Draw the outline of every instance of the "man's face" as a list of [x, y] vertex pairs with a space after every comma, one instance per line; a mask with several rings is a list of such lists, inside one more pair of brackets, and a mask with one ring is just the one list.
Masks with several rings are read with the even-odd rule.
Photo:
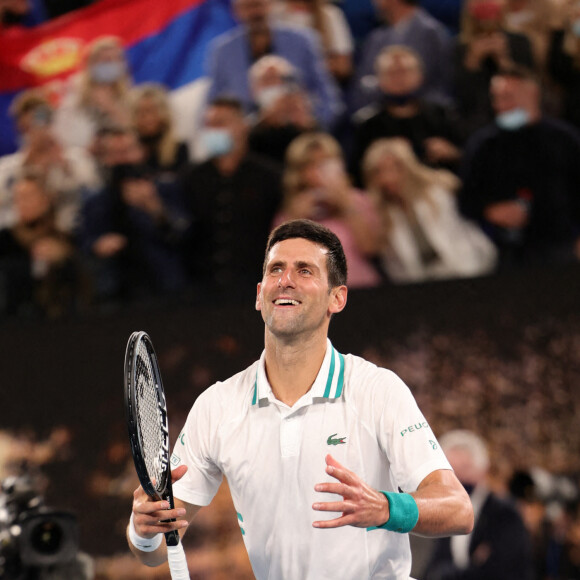
[[45, 215], [49, 210], [51, 205], [49, 196], [33, 181], [24, 179], [16, 183], [14, 189], [14, 196], [15, 208], [21, 223], [31, 223]]
[[465, 449], [461, 447], [453, 447], [444, 451], [446, 456], [459, 480], [463, 485], [474, 486], [482, 482], [485, 478], [485, 471], [478, 467], [470, 453]]
[[241, 23], [246, 25], [251, 30], [262, 29], [268, 25], [268, 17], [270, 9], [270, 0], [234, 0], [234, 6], [235, 14], [237, 18]]
[[311, 334], [319, 330], [326, 333], [331, 314], [341, 311], [346, 304], [346, 286], [340, 286], [330, 290], [328, 281], [327, 258], [327, 249], [320, 245], [301, 238], [282, 241], [274, 245], [269, 253], [263, 278], [257, 289], [256, 309], [261, 311], [267, 330], [279, 338], [294, 338]]
[[423, 76], [421, 68], [416, 59], [409, 55], [396, 54], [389, 57], [384, 57], [384, 60], [379, 64], [378, 73], [379, 88], [386, 94], [400, 95], [412, 93], [418, 89], [423, 84]]
[[490, 89], [491, 98], [494, 110], [498, 114], [513, 110], [519, 108], [529, 109], [532, 105], [535, 98], [536, 88], [533, 82], [518, 77], [510, 76], [498, 76], [492, 78]]
[[239, 144], [241, 140], [245, 139], [246, 127], [243, 119], [238, 112], [230, 107], [218, 105], [209, 106], [205, 115], [204, 123], [204, 127], [210, 129], [217, 129], [226, 130], [230, 133], [235, 145]]

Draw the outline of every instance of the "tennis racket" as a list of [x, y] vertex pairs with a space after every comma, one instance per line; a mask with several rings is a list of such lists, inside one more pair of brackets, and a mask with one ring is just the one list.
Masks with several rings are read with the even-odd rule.
[[[174, 506], [171, 479], [170, 464], [168, 420], [166, 402], [156, 355], [150, 338], [146, 332], [141, 331], [132, 333], [127, 344], [124, 373], [126, 411], [131, 450], [139, 480], [144, 491], [155, 501], [167, 500], [172, 510]], [[169, 566], [172, 580], [189, 580], [188, 568], [184, 551], [177, 530], [165, 533]]]

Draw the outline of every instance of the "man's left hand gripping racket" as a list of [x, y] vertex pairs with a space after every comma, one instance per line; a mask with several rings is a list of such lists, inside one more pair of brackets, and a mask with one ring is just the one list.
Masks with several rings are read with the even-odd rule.
[[[168, 420], [166, 402], [156, 355], [150, 338], [146, 332], [133, 332], [128, 341], [125, 357], [125, 398], [128, 428], [132, 453], [136, 469], [142, 488], [155, 501], [168, 501], [171, 509], [174, 509], [170, 465]], [[178, 534], [176, 530], [165, 533], [170, 571], [173, 580], [190, 580], [185, 554]]]

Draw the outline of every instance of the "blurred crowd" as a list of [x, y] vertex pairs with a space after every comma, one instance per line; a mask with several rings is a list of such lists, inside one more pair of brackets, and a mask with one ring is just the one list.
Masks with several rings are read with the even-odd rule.
[[[485, 275], [522, 268], [576, 262], [580, 255], [580, 2], [569, 0], [466, 0], [457, 7], [457, 35], [414, 0], [375, 0], [376, 22], [361, 39], [352, 34], [347, 12], [328, 0], [232, 0], [231, 8], [239, 25], [213, 40], [207, 51], [203, 95], [188, 113], [198, 124], [185, 136], [168, 88], [153, 82], [135, 85], [124, 47], [116, 37], [100, 37], [87, 47], [82, 70], [69, 80], [64, 96], [56, 105], [41, 87], [17, 94], [10, 108], [19, 136], [19, 150], [0, 159], [0, 312], [6, 315], [56, 317], [147, 299], [187, 296], [202, 300], [251, 294], [259, 277], [264, 242], [272, 226], [285, 219], [308, 218], [324, 223], [339, 235], [347, 253], [351, 289]], [[1, 0], [0, 13], [5, 26], [22, 18], [34, 4], [28, 0]]]

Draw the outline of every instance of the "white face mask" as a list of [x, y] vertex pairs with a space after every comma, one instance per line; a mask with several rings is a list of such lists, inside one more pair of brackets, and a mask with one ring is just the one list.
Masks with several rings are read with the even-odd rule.
[[572, 21], [571, 25], [571, 29], [573, 33], [576, 37], [580, 37], [580, 19], [576, 19]]
[[226, 129], [205, 128], [201, 130], [200, 135], [201, 144], [206, 151], [209, 157], [216, 157], [225, 155], [231, 152], [234, 145], [231, 133]]
[[530, 115], [524, 108], [517, 108], [515, 109], [498, 114], [495, 119], [498, 126], [502, 129], [510, 131], [515, 131], [527, 125], [530, 120]]
[[103, 84], [110, 84], [120, 79], [125, 73], [125, 63], [117, 61], [115, 62], [102, 62], [93, 64], [90, 68], [90, 76], [95, 82]]
[[260, 109], [267, 109], [271, 107], [276, 101], [288, 93], [288, 91], [286, 87], [282, 85], [277, 85], [275, 86], [267, 87], [259, 91], [256, 96], [256, 101]]

